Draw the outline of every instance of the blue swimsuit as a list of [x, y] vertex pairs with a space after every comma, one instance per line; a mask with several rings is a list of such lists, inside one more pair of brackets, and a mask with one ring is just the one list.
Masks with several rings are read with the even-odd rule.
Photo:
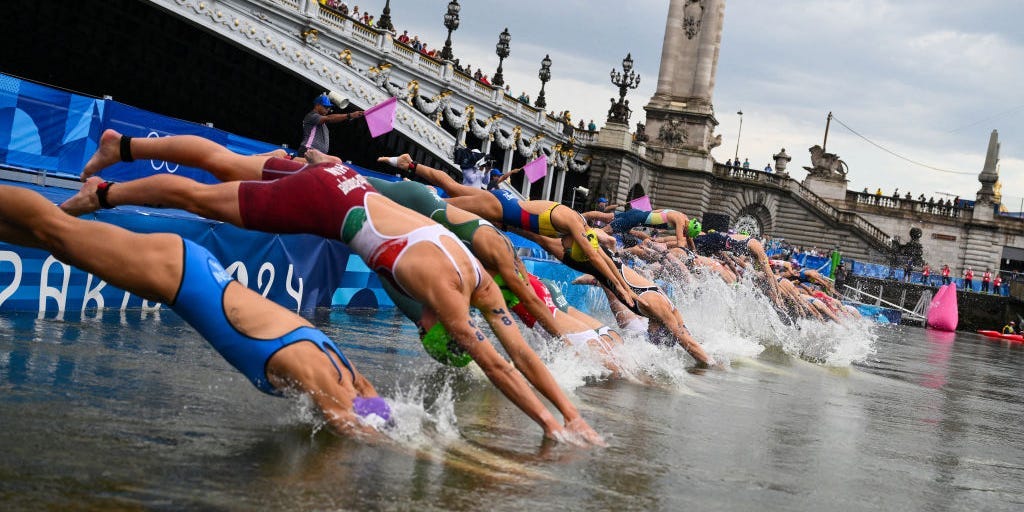
[[318, 346], [335, 367], [340, 378], [343, 374], [327, 350], [333, 352], [352, 374], [354, 382], [355, 370], [336, 344], [315, 328], [302, 326], [278, 338], [265, 340], [253, 338], [240, 333], [229, 321], [224, 311], [223, 295], [226, 288], [233, 280], [214, 256], [203, 247], [184, 238], [184, 257], [182, 281], [176, 296], [169, 306], [200, 333], [222, 356], [252, 382], [259, 390], [272, 395], [281, 394], [270, 383], [266, 376], [266, 364], [277, 351], [292, 344], [305, 341], [311, 342]]

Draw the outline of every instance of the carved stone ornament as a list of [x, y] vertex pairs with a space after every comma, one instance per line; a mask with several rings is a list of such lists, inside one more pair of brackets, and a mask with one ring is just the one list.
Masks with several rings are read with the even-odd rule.
[[678, 147], [687, 141], [687, 137], [685, 129], [680, 121], [675, 119], [670, 119], [660, 127], [657, 140], [667, 147]]
[[831, 153], [826, 153], [820, 145], [816, 145], [808, 149], [810, 150], [812, 167], [803, 167], [812, 175], [825, 178], [838, 179], [845, 179], [847, 175], [848, 169], [847, 164], [835, 154]]
[[683, 25], [684, 31], [688, 39], [693, 39], [700, 31], [706, 0], [688, 0], [684, 9], [684, 14]]

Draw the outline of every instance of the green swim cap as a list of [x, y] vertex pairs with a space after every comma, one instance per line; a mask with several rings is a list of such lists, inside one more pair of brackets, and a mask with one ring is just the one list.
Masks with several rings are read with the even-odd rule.
[[700, 222], [696, 219], [691, 219], [688, 224], [688, 228], [687, 233], [688, 237], [693, 238], [700, 235], [702, 230], [702, 226]]
[[443, 364], [456, 367], [463, 367], [469, 364], [472, 360], [471, 356], [462, 349], [451, 337], [446, 331], [441, 323], [437, 323], [422, 336], [421, 341], [427, 353], [436, 360]]
[[493, 278], [503, 296], [504, 301], [509, 308], [514, 307], [520, 303], [520, 299], [510, 290], [508, 289], [505, 281], [501, 275], [497, 273]]

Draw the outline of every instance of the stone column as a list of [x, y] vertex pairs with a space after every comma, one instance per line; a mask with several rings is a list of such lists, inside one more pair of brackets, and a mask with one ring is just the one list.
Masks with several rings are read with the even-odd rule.
[[559, 171], [556, 169], [557, 177], [557, 182], [555, 188], [555, 197], [551, 200], [561, 203], [564, 196], [564, 190], [565, 180], [568, 169], [563, 169]]

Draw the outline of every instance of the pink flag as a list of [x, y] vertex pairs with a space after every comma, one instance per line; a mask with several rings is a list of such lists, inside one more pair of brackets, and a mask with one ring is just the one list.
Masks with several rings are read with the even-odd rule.
[[530, 183], [533, 183], [545, 177], [547, 172], [547, 158], [545, 154], [541, 154], [540, 157], [524, 165], [523, 170]]
[[630, 203], [631, 208], [646, 211], [652, 211], [652, 207], [649, 196], [645, 195], [632, 200]]
[[366, 120], [371, 136], [376, 137], [389, 132], [393, 130], [393, 122], [397, 106], [397, 98], [391, 97], [383, 102], [371, 107], [364, 112], [364, 116]]

